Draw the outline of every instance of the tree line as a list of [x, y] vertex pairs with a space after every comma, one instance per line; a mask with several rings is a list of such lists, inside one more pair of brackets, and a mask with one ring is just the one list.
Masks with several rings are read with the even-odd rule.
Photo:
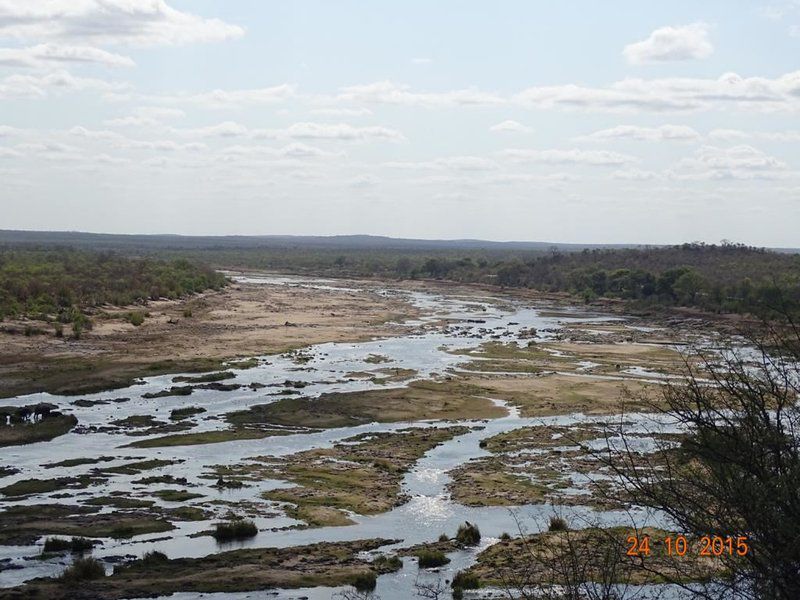
[[209, 289], [218, 289], [226, 284], [226, 277], [211, 268], [186, 259], [164, 260], [156, 258], [132, 258], [109, 252], [95, 252], [70, 248], [2, 248], [0, 252], [0, 319], [8, 317], [24, 317], [46, 320], [55, 319], [60, 322], [79, 322], [83, 320], [88, 309], [106, 304], [120, 306], [145, 303], [149, 300], [164, 298], [172, 299]]

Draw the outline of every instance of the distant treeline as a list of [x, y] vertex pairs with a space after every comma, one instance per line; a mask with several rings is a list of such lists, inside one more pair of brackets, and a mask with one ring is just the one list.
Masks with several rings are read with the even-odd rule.
[[797, 311], [800, 307], [800, 255], [777, 252], [735, 244], [711, 245], [694, 243], [675, 246], [631, 249], [590, 249], [574, 252], [556, 250], [532, 252], [464, 251], [324, 251], [305, 248], [231, 251], [227, 250], [210, 250], [198, 251], [206, 261], [220, 265], [282, 270], [332, 276], [374, 276], [407, 279], [433, 278], [461, 282], [490, 284], [576, 294], [588, 301], [601, 297], [624, 299], [645, 305], [686, 306], [714, 312], [754, 312], [785, 308]]
[[87, 308], [106, 304], [122, 306], [160, 298], [175, 298], [211, 288], [215, 289], [225, 285], [227, 279], [215, 270], [186, 259], [164, 260], [156, 258], [129, 258], [113, 253], [50, 247], [39, 249], [22, 249], [0, 248], [0, 319], [9, 316], [24, 316], [47, 319], [54, 318], [66, 323], [78, 320]]

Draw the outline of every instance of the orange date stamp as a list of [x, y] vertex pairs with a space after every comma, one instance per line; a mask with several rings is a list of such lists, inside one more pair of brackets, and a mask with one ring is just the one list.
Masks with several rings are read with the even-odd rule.
[[651, 555], [653, 544], [662, 543], [666, 555], [682, 557], [688, 554], [704, 557], [712, 557], [733, 556], [744, 557], [750, 552], [750, 548], [747, 536], [702, 536], [693, 544], [686, 535], [667, 536], [660, 540], [652, 540], [650, 535], [637, 536], [632, 534], [626, 540], [628, 547], [626, 554], [633, 557], [647, 557]]

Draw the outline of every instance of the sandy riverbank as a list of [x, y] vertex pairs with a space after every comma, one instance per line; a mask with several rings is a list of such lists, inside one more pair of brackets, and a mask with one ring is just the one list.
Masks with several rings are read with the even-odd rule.
[[[71, 339], [67, 330], [64, 338], [56, 338], [52, 332], [30, 336], [0, 332], [0, 396], [5, 397], [40, 391], [77, 392], [128, 385], [136, 377], [172, 372], [216, 369], [222, 361], [242, 357], [283, 352], [313, 344], [337, 341], [358, 341], [397, 333], [400, 329], [394, 322], [418, 316], [418, 311], [401, 296], [378, 295], [370, 286], [356, 282], [340, 282], [345, 289], [320, 289], [282, 285], [233, 284], [221, 291], [204, 293], [186, 299], [154, 301], [145, 306], [115, 308], [107, 307], [93, 317], [93, 328], [78, 340]], [[133, 310], [149, 314], [140, 326], [134, 326], [125, 318]]]

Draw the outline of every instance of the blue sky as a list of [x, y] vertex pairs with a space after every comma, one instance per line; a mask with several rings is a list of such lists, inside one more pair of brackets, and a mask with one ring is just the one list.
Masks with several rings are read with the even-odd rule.
[[370, 2], [225, 0], [0, 0], [0, 200], [3, 228], [199, 234], [375, 234], [408, 237], [585, 242], [668, 243], [729, 240], [772, 246], [800, 246], [800, 122], [800, 1], [766, 2]]

